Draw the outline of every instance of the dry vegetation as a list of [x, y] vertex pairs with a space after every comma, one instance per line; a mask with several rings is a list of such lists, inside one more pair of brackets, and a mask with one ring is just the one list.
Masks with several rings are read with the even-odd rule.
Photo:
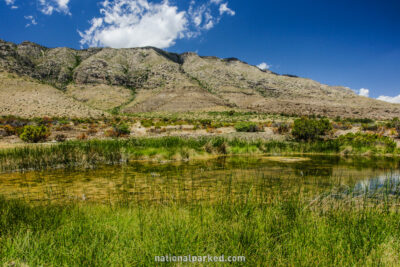
[[[194, 53], [174, 54], [154, 48], [109, 49], [111, 48], [79, 50], [64, 48], [49, 49], [30, 42], [25, 42], [18, 45], [0, 40], [0, 70], [3, 70], [1, 86], [1, 114], [31, 117], [36, 116], [62, 116], [91, 117], [110, 112], [114, 114], [128, 114], [142, 112], [224, 111], [234, 108], [238, 110], [262, 112], [272, 114], [320, 115], [333, 118], [337, 116], [359, 118], [389, 119], [400, 116], [400, 105], [388, 103], [369, 98], [359, 96], [348, 88], [324, 85], [314, 81], [294, 76], [280, 75], [268, 71], [264, 71], [235, 59], [221, 59], [214, 57], [201, 57]], [[19, 76], [30, 77], [52, 86], [46, 86]], [[10, 76], [7, 72], [19, 74]]]
[[92, 108], [68, 96], [56, 88], [46, 85], [27, 77], [19, 77], [15, 75], [3, 72], [0, 72], [0, 115], [4, 116], [11, 115], [23, 117], [32, 117], [55, 116], [62, 117], [66, 116], [71, 117], [101, 117], [105, 112]]

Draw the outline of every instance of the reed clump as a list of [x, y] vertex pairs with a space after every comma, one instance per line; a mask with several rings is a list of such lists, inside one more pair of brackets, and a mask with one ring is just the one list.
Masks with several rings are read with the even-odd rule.
[[339, 153], [345, 149], [347, 154], [362, 154], [367, 152], [371, 155], [389, 153], [397, 156], [398, 150], [395, 146], [395, 142], [389, 138], [366, 134], [354, 135], [350, 134], [337, 139], [309, 142], [285, 141], [255, 140], [249, 140], [236, 138], [214, 137], [187, 138], [181, 137], [140, 138], [105, 140], [95, 140], [68, 141], [51, 145], [42, 145], [21, 147], [10, 149], [0, 150], [0, 170], [5, 171], [35, 169], [83, 167], [94, 167], [100, 164], [118, 164], [137, 159], [177, 160], [177, 158], [187, 160], [197, 156], [232, 154], [253, 154], [276, 153], [286, 154], [295, 153]]
[[156, 255], [225, 255], [246, 256], [246, 262], [236, 263], [241, 266], [329, 266], [335, 265], [346, 266], [397, 266], [400, 262], [397, 256], [400, 251], [400, 235], [398, 228], [400, 213], [395, 209], [384, 209], [380, 206], [361, 205], [356, 209], [340, 205], [332, 207], [326, 206], [322, 208], [310, 207], [310, 202], [298, 194], [283, 197], [266, 205], [253, 199], [251, 193], [239, 199], [228, 193], [215, 203], [198, 203], [158, 205], [151, 205], [132, 203], [122, 203], [118, 205], [82, 204], [33, 206], [21, 201], [15, 201], [0, 199], [0, 264], [5, 265], [13, 263], [35, 266], [153, 266], [159, 264], [154, 261]]

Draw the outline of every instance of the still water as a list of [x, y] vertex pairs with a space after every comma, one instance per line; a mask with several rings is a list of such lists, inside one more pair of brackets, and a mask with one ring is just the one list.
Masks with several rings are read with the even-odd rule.
[[0, 174], [0, 195], [9, 198], [23, 199], [34, 202], [57, 202], [80, 201], [107, 203], [114, 203], [119, 201], [136, 202], [161, 203], [178, 202], [217, 201], [228, 198], [242, 198], [249, 197], [261, 199], [266, 201], [271, 200], [278, 196], [288, 197], [295, 192], [300, 192], [307, 196], [313, 197], [336, 188], [340, 188], [353, 194], [373, 193], [379, 190], [387, 190], [391, 194], [397, 194], [397, 188], [400, 184], [400, 161], [392, 158], [346, 158], [334, 156], [280, 157], [259, 156], [255, 157], [241, 157], [221, 157], [207, 160], [175, 163], [132, 162], [128, 164], [119, 166], [104, 166], [94, 169], [33, 171], [27, 172], [5, 173]]

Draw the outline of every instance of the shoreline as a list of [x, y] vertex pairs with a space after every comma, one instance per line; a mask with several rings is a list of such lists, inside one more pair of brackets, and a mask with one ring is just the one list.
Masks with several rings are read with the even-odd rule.
[[205, 160], [222, 156], [296, 156], [321, 155], [347, 157], [385, 157], [398, 158], [400, 154], [397, 148], [387, 153], [388, 148], [378, 142], [369, 146], [361, 146], [357, 143], [350, 143], [342, 144], [336, 139], [323, 141], [307, 142], [280, 141], [268, 140], [248, 140], [236, 138], [232, 139], [220, 137], [165, 137], [145, 138], [138, 138], [99, 140], [84, 140], [68, 141], [61, 143], [50, 143], [30, 144], [0, 149], [0, 172], [67, 168], [73, 167], [92, 168], [102, 164], [109, 165], [118, 165], [133, 161], [166, 162], [182, 162], [194, 160]]

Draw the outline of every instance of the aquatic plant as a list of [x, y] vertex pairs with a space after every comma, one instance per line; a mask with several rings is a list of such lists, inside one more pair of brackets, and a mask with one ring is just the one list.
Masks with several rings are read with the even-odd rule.
[[359, 134], [348, 134], [337, 139], [309, 142], [305, 142], [262, 140], [249, 140], [237, 138], [211, 137], [188, 138], [180, 137], [140, 138], [105, 140], [68, 141], [47, 146], [34, 146], [0, 150], [0, 170], [4, 171], [11, 170], [38, 169], [68, 167], [94, 167], [100, 164], [117, 164], [135, 159], [178, 160], [195, 158], [196, 156], [203, 157], [208, 154], [248, 154], [281, 153], [285, 154], [296, 153], [339, 153], [344, 150], [351, 148], [347, 154], [361, 154], [370, 151], [372, 155], [390, 153], [397, 156], [396, 143], [390, 138], [377, 135]]

